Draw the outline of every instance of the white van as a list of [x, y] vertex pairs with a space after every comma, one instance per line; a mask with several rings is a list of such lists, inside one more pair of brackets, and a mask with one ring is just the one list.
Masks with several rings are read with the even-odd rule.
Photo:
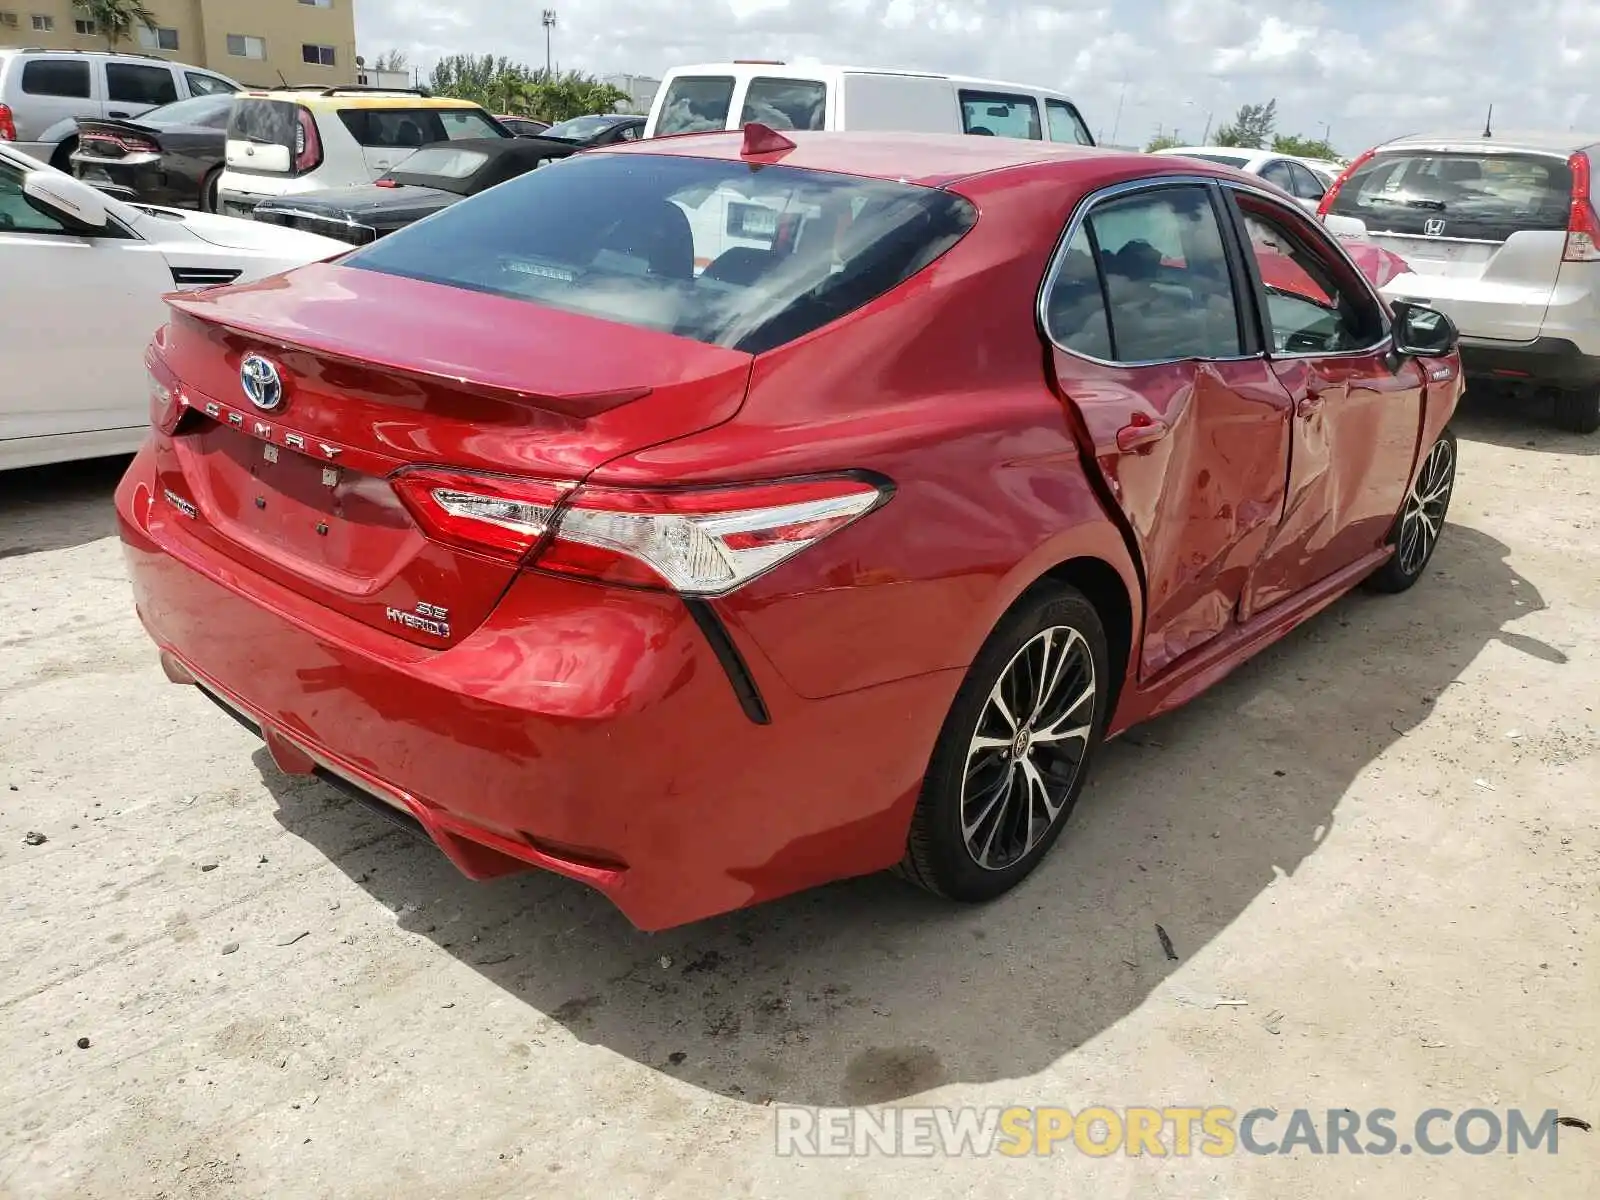
[[643, 136], [648, 137], [738, 128], [753, 120], [780, 130], [861, 130], [976, 134], [1091, 145], [1095, 143], [1075, 104], [1064, 94], [1036, 86], [950, 75], [835, 66], [790, 66], [774, 61], [741, 60], [681, 67], [668, 71], [656, 93]]

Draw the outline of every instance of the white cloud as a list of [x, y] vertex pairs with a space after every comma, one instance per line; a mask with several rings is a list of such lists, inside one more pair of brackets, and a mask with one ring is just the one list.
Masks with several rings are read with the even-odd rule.
[[558, 9], [553, 55], [562, 67], [657, 75], [674, 64], [741, 57], [840, 62], [950, 71], [1046, 84], [1071, 91], [1095, 132], [1126, 142], [1144, 141], [1160, 127], [1198, 140], [1207, 119], [1220, 125], [1243, 103], [1277, 98], [1281, 130], [1317, 134], [1327, 124], [1347, 154], [1390, 136], [1430, 127], [1479, 128], [1492, 101], [1498, 127], [1600, 128], [1593, 78], [1600, 69], [1600, 3], [1595, 0], [1433, 0], [1419, 7], [1382, 0], [854, 0], [518, 0], [358, 0], [358, 34], [363, 54], [401, 49], [426, 71], [439, 56], [460, 51], [503, 54], [538, 65], [545, 59], [542, 7]]

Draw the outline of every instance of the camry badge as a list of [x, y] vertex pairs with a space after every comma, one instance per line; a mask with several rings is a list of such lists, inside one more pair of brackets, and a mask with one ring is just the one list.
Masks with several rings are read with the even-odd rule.
[[259, 409], [269, 411], [279, 407], [283, 399], [283, 385], [278, 369], [272, 362], [257, 354], [248, 354], [242, 361], [240, 367], [240, 381], [247, 398]]

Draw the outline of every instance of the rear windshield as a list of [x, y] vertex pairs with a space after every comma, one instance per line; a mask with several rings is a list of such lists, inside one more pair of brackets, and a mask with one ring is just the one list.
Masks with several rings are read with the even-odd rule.
[[821, 130], [825, 128], [826, 85], [816, 81], [770, 78], [756, 78], [751, 81], [747, 89], [740, 123], [761, 122], [774, 129]]
[[683, 76], [673, 80], [666, 93], [656, 131], [657, 135], [675, 134], [725, 129], [735, 84], [733, 77], [695, 77]]
[[233, 97], [224, 94], [200, 96], [174, 102], [145, 112], [137, 118], [139, 123], [156, 128], [166, 128], [184, 126], [199, 126], [220, 129], [225, 127], [231, 115]]
[[1567, 229], [1570, 213], [1572, 175], [1565, 158], [1533, 155], [1452, 153], [1419, 151], [1385, 153], [1370, 160], [1349, 176], [1330, 210], [1337, 215], [1361, 219], [1370, 231], [1502, 241], [1519, 231], [1558, 231]]
[[551, 126], [545, 130], [545, 135], [554, 138], [566, 138], [576, 140], [584, 140], [605, 131], [617, 122], [614, 118], [598, 115], [590, 115], [573, 118]]
[[1187, 152], [1183, 152], [1181, 156], [1208, 162], [1235, 167], [1244, 167], [1251, 161], [1249, 157], [1219, 154]]
[[873, 300], [934, 260], [970, 228], [977, 214], [968, 201], [943, 190], [792, 168], [671, 156], [594, 154], [574, 156], [455, 205], [424, 223], [406, 227], [343, 261], [343, 265], [502, 296], [756, 353], [799, 337]]
[[239, 98], [235, 101], [227, 128], [228, 138], [263, 144], [294, 147], [297, 128], [296, 106], [288, 102], [268, 99]]
[[463, 180], [478, 171], [488, 160], [488, 155], [482, 152], [457, 149], [445, 144], [420, 149], [408, 156], [390, 172], [395, 175]]

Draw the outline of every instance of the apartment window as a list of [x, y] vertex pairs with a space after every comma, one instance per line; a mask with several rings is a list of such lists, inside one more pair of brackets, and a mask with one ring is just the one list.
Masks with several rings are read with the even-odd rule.
[[31, 14], [31, 29], [36, 32], [52, 32], [54, 28], [54, 16], [42, 14]]
[[19, 19], [15, 12], [5, 11], [7, 12], [0, 12], [0, 28], [9, 28], [14, 29], [19, 27]]
[[139, 24], [137, 31], [139, 44], [147, 50], [174, 51], [179, 50], [179, 34], [177, 29], [164, 27], [150, 28]]
[[93, 20], [77, 19], [74, 22], [75, 33], [80, 36], [94, 36], [97, 32], [97, 28], [96, 24]]
[[263, 38], [248, 35], [228, 34], [226, 39], [228, 55], [264, 61], [266, 57], [265, 43]]
[[304, 63], [331, 67], [336, 65], [336, 55], [335, 48], [331, 46], [314, 44], [303, 44], [302, 50]]

